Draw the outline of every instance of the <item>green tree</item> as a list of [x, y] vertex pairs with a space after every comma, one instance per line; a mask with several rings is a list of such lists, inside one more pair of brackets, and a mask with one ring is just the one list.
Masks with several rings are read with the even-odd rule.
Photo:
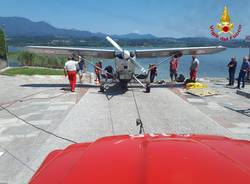
[[6, 47], [5, 36], [4, 32], [0, 27], [0, 59], [8, 60], [7, 59], [7, 52], [6, 54], [7, 50]]
[[18, 60], [22, 65], [27, 66], [33, 66], [34, 58], [34, 54], [26, 51], [22, 52], [21, 52], [17, 59], [18, 59]]

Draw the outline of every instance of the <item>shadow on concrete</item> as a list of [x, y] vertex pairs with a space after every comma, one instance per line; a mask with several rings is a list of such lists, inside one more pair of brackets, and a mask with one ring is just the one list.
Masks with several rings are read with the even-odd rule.
[[224, 107], [228, 109], [236, 112], [247, 116], [250, 117], [250, 109], [242, 109], [238, 110], [240, 109], [235, 109], [230, 107], [224, 106]]
[[[69, 84], [48, 84], [42, 83], [44, 84], [24, 84], [19, 86], [23, 87], [40, 88], [61, 88], [61, 90], [65, 90], [66, 91], [70, 90], [70, 88]], [[109, 99], [110, 99], [114, 96], [122, 94], [123, 94], [128, 90], [122, 90], [118, 82], [113, 82], [106, 91], [105, 93], [108, 98]], [[158, 84], [154, 83], [149, 86], [152, 88], [183, 88], [185, 84], [181, 83], [173, 83], [169, 82], [169, 83]], [[75, 85], [78, 88], [98, 88], [100, 87], [94, 84], [79, 84], [79, 83]], [[138, 83], [129, 83], [128, 88], [128, 89], [137, 88], [141, 88], [145, 93], [145, 89]]]
[[[166, 83], [159, 84], [155, 83], [151, 83], [150, 86], [152, 88], [184, 88], [184, 84], [182, 83], [173, 83], [170, 82]], [[138, 83], [129, 83], [128, 88], [144, 88]], [[144, 85], [147, 83], [143, 83]]]
[[[37, 88], [35, 87], [40, 88], [44, 87], [47, 88], [53, 87], [64, 88], [68, 88], [69, 86], [69, 84], [26, 84], [22, 85], [19, 86], [23, 87], [32, 87]], [[98, 88], [100, 87], [95, 85], [89, 84], [76, 84], [76, 87], [79, 88]]]
[[120, 95], [126, 93], [127, 90], [121, 88], [120, 84], [118, 83], [115, 84], [110, 86], [105, 90], [105, 94], [107, 99], [110, 100], [115, 96]]
[[153, 84], [152, 83], [151, 88], [184, 88], [184, 83], [175, 83], [167, 82], [169, 83], [159, 84]]

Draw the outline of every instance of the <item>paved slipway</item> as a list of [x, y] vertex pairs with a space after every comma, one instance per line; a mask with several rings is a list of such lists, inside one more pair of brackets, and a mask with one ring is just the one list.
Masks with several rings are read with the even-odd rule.
[[23, 76], [12, 77], [0, 76], [0, 105], [6, 109], [0, 109], [0, 183], [27, 183], [48, 153], [55, 149], [64, 148], [73, 142], [86, 142], [93, 141], [101, 137], [106, 136], [125, 134], [138, 134], [140, 129], [136, 125], [136, 119], [141, 118], [146, 133], [183, 134], [201, 134], [220, 135], [229, 137], [250, 140], [250, 119], [248, 111], [250, 104], [249, 99], [237, 94], [235, 89], [225, 88], [226, 81], [222, 79], [214, 80], [210, 80], [209, 85], [218, 91], [220, 95], [204, 98], [196, 97], [186, 93], [182, 86], [176, 85], [165, 85], [152, 87], [151, 93], [144, 93], [142, 88], [131, 88], [126, 92], [121, 91], [115, 86], [108, 90], [106, 94], [98, 93], [99, 88], [89, 84], [79, 84], [76, 93], [72, 93], [67, 90], [68, 86], [68, 81], [62, 77], [42, 77], [38, 76], [30, 77], [21, 77]]

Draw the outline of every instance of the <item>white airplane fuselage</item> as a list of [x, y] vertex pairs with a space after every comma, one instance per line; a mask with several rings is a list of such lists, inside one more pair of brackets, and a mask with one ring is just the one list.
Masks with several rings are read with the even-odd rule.
[[115, 59], [115, 67], [117, 76], [119, 80], [119, 81], [124, 82], [129, 82], [133, 77], [134, 72], [135, 74], [135, 64], [129, 59], [121, 59], [117, 57]]

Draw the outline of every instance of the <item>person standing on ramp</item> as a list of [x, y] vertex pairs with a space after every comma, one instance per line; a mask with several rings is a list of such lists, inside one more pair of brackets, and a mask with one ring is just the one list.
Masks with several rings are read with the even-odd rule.
[[193, 55], [192, 58], [192, 60], [190, 68], [190, 80], [194, 82], [196, 81], [198, 70], [199, 65], [199, 61], [195, 55]]
[[[178, 70], [178, 66], [179, 62], [178, 57], [176, 54], [175, 56], [173, 56], [170, 62], [170, 72], [171, 82], [172, 82], [176, 81], [178, 73], [177, 74]], [[174, 76], [174, 80], [173, 78]]]
[[228, 86], [234, 86], [235, 77], [235, 73], [237, 65], [236, 57], [232, 57], [230, 62], [228, 64], [229, 78], [229, 82]]
[[75, 92], [76, 80], [76, 67], [78, 63], [78, 62], [73, 60], [73, 57], [68, 57], [68, 61], [65, 63], [64, 70], [65, 78], [67, 75], [70, 83], [71, 89], [72, 92]]

